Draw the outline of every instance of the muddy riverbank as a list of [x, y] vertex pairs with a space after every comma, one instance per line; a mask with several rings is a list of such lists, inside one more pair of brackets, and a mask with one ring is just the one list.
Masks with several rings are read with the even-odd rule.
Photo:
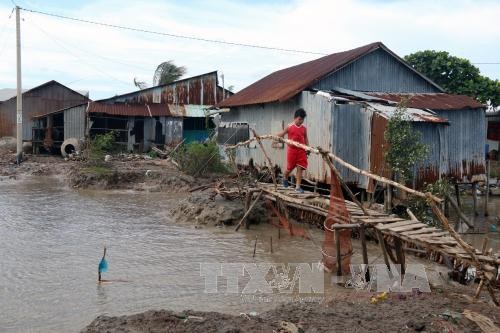
[[295, 302], [281, 305], [269, 311], [256, 315], [241, 314], [233, 315], [214, 312], [187, 311], [177, 312], [165, 310], [149, 311], [142, 313], [119, 317], [99, 316], [81, 332], [87, 333], [108, 332], [259, 332], [281, 332], [285, 333], [302, 332], [393, 332], [482, 332], [476, 322], [467, 318], [464, 314], [464, 310], [485, 316], [490, 319], [494, 325], [500, 327], [500, 316], [498, 310], [488, 304], [480, 303], [472, 304], [469, 300], [471, 290], [455, 289], [451, 288], [446, 290], [435, 290], [431, 293], [390, 294], [383, 302], [373, 304], [368, 301], [373, 295], [347, 290], [319, 304]]
[[[329, 284], [331, 276], [325, 273], [325, 291], [320, 304], [286, 300], [273, 302], [244, 302], [240, 295], [210, 294], [204, 293], [204, 280], [200, 273], [200, 262], [230, 262], [283, 263], [300, 262], [317, 263], [321, 258], [322, 231], [311, 227], [312, 241], [283, 234], [279, 238], [276, 229], [266, 222], [235, 234], [233, 225], [243, 216], [243, 203], [239, 200], [227, 201], [207, 190], [188, 193], [188, 189], [216, 181], [216, 176], [196, 179], [182, 174], [170, 163], [165, 160], [126, 156], [109, 161], [104, 169], [90, 169], [79, 161], [65, 161], [59, 157], [29, 156], [20, 167], [9, 162], [0, 164], [0, 241], [2, 276], [0, 282], [4, 287], [0, 327], [13, 332], [33, 330], [62, 332], [78, 330], [92, 322], [84, 331], [175, 332], [245, 332], [266, 331], [287, 332], [280, 322], [291, 323], [303, 332], [354, 331], [399, 331], [462, 332], [479, 331], [477, 325], [462, 314], [464, 308], [483, 314], [500, 327], [497, 309], [483, 303], [473, 304], [469, 301], [475, 286], [459, 286], [449, 279], [438, 285], [431, 294], [409, 295], [390, 294], [387, 300], [376, 304], [369, 303], [373, 294]], [[129, 281], [96, 286], [95, 271], [104, 243], [108, 244], [110, 268], [108, 278]], [[270, 212], [265, 206], [258, 206], [249, 218], [252, 223], [265, 222]], [[447, 268], [409, 255], [407, 261], [423, 263], [446, 278]], [[370, 258], [376, 263], [382, 263], [380, 249], [370, 241], [369, 248]], [[362, 262], [359, 242], [353, 239], [353, 264]], [[128, 315], [150, 309], [168, 309]], [[480, 299], [487, 302], [489, 298], [485, 293]], [[270, 236], [274, 236], [273, 251], [270, 242]], [[255, 239], [259, 239], [254, 258]]]

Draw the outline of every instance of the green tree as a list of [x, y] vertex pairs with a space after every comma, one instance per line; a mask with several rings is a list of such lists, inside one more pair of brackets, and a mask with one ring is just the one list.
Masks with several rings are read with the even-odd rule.
[[416, 163], [424, 158], [428, 153], [428, 147], [421, 142], [421, 133], [413, 128], [409, 117], [406, 113], [407, 109], [405, 105], [405, 101], [399, 104], [391, 118], [389, 120], [384, 133], [385, 145], [384, 154], [385, 160], [389, 167], [393, 177], [396, 177], [400, 183], [405, 183], [412, 179], [412, 175], [413, 167]]
[[483, 103], [489, 100], [495, 106], [500, 105], [500, 81], [491, 79], [480, 74], [480, 70], [468, 60], [451, 55], [447, 52], [443, 51], [426, 50], [421, 51], [405, 56], [404, 59], [414, 68], [432, 80], [448, 92], [450, 93], [467, 95], [477, 99]]
[[169, 60], [158, 65], [154, 73], [153, 80], [153, 85], [161, 85], [170, 83], [179, 79], [186, 74], [187, 68], [183, 66], [176, 66], [172, 60]]

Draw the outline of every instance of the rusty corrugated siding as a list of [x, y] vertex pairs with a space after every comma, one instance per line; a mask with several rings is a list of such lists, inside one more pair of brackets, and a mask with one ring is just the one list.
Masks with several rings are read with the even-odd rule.
[[165, 104], [127, 104], [123, 103], [115, 104], [110, 104], [97, 102], [93, 102], [89, 104], [87, 111], [89, 113], [100, 113], [109, 115], [120, 116], [140, 116], [144, 117], [159, 116], [174, 116], [181, 117], [183, 114], [174, 114], [169, 110], [169, 106]]
[[[195, 105], [207, 105], [212, 106], [223, 100], [223, 89], [218, 84], [217, 71], [205, 74], [180, 80], [164, 85], [148, 88], [102, 100], [99, 102], [114, 103], [123, 103], [142, 104], [146, 103], [151, 104], [156, 103], [160, 104]], [[226, 95], [233, 93], [226, 91]]]
[[[388, 119], [376, 113], [372, 115], [371, 124], [371, 131], [370, 154], [370, 172], [382, 176], [387, 177], [389, 176], [389, 172], [385, 163], [384, 154], [384, 145], [385, 141], [384, 136], [385, 129], [388, 123]], [[374, 181], [370, 180], [368, 184], [367, 190], [372, 194], [374, 190]]]
[[[33, 117], [40, 114], [46, 114], [50, 112], [81, 104], [88, 101], [87, 97], [55, 81], [50, 81], [26, 91], [23, 94], [23, 140], [32, 140]], [[16, 96], [0, 104], [0, 136], [16, 136]]]
[[436, 110], [454, 110], [469, 109], [484, 108], [484, 105], [469, 96], [448, 94], [444, 93], [406, 93], [402, 94], [398, 93], [369, 92], [368, 95], [396, 102], [399, 102], [403, 99], [408, 99], [407, 107]]

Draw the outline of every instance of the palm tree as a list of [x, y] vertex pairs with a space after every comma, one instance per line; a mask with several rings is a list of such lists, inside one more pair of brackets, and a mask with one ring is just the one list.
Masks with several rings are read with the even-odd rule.
[[135, 86], [141, 90], [147, 88], [148, 86], [146, 82], [144, 81], [139, 81], [138, 79], [134, 77], [133, 82]]
[[176, 66], [172, 60], [170, 60], [160, 64], [156, 69], [153, 78], [153, 85], [163, 85], [177, 80], [187, 73], [187, 68], [183, 66]]

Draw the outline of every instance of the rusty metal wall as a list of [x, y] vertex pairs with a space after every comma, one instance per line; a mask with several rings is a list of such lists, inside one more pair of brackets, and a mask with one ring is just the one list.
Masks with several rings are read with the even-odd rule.
[[174, 104], [187, 105], [187, 104], [212, 106], [223, 100], [223, 92], [222, 88], [218, 86], [217, 72], [207, 74], [181, 80], [166, 85], [148, 88], [130, 93], [113, 97], [104, 101], [105, 103], [116, 102], [139, 103], [151, 103]]
[[440, 125], [428, 123], [413, 123], [414, 128], [418, 129], [422, 134], [422, 142], [429, 147], [429, 152], [424, 161], [415, 165], [415, 185], [421, 189], [425, 183], [430, 183], [442, 177], [448, 177], [466, 182], [471, 180], [474, 175], [484, 174], [485, 167], [486, 120], [484, 111], [479, 109], [438, 111], [439, 116], [449, 119], [450, 125]]
[[64, 110], [64, 139], [72, 138], [76, 138], [82, 140], [85, 138], [86, 115], [85, 112], [87, 105], [80, 105]]
[[[337, 104], [334, 109], [332, 122], [333, 126], [332, 131], [333, 149], [333, 153], [347, 162], [357, 167], [368, 171], [370, 167], [371, 125], [373, 111], [369, 110], [361, 104]], [[353, 172], [339, 165], [338, 168], [344, 181], [362, 188], [367, 188], [368, 184], [368, 178]]]
[[163, 116], [159, 117], [150, 117], [144, 118], [144, 139], [143, 143], [144, 151], [147, 151], [151, 149], [155, 141], [156, 127], [156, 123], [159, 122], [162, 124], [162, 133], [165, 137], [165, 145], [171, 145], [176, 144], [182, 140], [182, 125], [183, 121], [182, 118], [174, 117], [166, 117]]
[[352, 63], [330, 75], [322, 79], [312, 87], [321, 90], [328, 90], [337, 87], [361, 91], [407, 92], [418, 92], [422, 93], [441, 92], [440, 90], [404, 65], [381, 48], [360, 58]]
[[[44, 114], [72, 106], [81, 104], [87, 101], [86, 97], [57, 83], [53, 83], [42, 87], [38, 89], [33, 89], [23, 94], [23, 140], [31, 141], [32, 137], [33, 122], [32, 117], [36, 115]], [[13, 98], [0, 104], [0, 136], [16, 136], [16, 98]]]

